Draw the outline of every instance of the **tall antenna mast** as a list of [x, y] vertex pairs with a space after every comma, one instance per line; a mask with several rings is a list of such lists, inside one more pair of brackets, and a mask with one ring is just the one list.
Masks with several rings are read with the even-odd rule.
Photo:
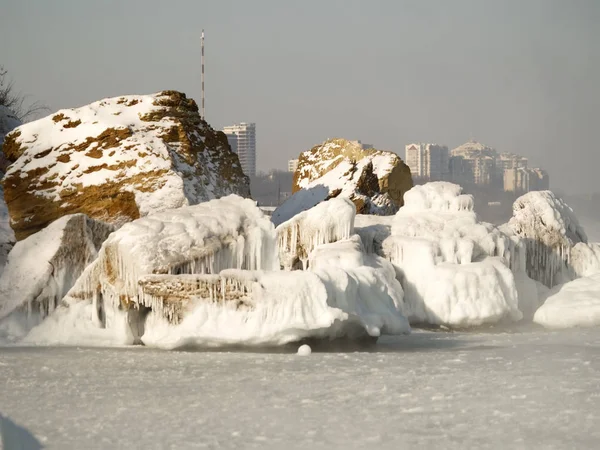
[[205, 121], [205, 97], [204, 76], [205, 78], [204, 69], [204, 30], [202, 30], [201, 39], [201, 118]]

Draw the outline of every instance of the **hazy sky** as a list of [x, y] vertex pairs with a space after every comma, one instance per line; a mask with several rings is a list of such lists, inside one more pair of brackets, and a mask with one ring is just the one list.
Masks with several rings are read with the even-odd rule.
[[251, 1], [103, 0], [0, 0], [0, 59], [19, 89], [55, 109], [79, 106], [104, 97], [178, 89], [198, 100], [200, 95], [200, 30], [206, 30], [206, 58], [207, 120], [216, 128], [238, 121], [257, 122], [258, 169], [285, 168], [287, 160], [329, 137], [356, 139], [404, 155], [404, 144], [415, 141], [443, 143], [452, 148], [472, 137], [501, 151], [519, 152], [550, 171], [552, 187], [571, 192], [600, 192], [600, 0], [371, 0]]

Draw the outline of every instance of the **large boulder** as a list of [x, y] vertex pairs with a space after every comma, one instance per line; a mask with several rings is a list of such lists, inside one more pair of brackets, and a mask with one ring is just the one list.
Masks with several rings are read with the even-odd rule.
[[410, 170], [400, 157], [394, 153], [370, 148], [366, 150], [359, 142], [342, 139], [331, 139], [300, 154], [298, 166], [294, 176], [292, 191], [293, 195], [273, 215], [273, 220], [276, 225], [290, 219], [293, 215], [310, 208], [324, 200], [338, 196], [348, 197], [355, 205], [357, 214], [367, 214], [390, 215], [395, 213], [403, 204], [404, 193], [414, 186]]
[[22, 239], [43, 228], [61, 215], [79, 213], [118, 225], [158, 211], [194, 204], [233, 193], [249, 197], [249, 179], [243, 174], [238, 158], [230, 149], [225, 134], [214, 130], [200, 118], [196, 103], [179, 92], [165, 91], [157, 94], [128, 96], [105, 99], [77, 109], [62, 110], [45, 118], [20, 126], [6, 136], [3, 152], [11, 163], [3, 183], [12, 226], [18, 239]]

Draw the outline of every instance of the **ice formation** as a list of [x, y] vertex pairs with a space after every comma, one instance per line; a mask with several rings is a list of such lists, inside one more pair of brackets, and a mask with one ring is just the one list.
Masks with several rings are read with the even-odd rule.
[[580, 278], [562, 285], [557, 286], [546, 294], [544, 303], [536, 312], [534, 318], [535, 322], [545, 327], [554, 329], [581, 326], [600, 326], [600, 272], [591, 276]]
[[52, 312], [83, 271], [96, 257], [102, 243], [114, 229], [111, 225], [93, 220], [82, 214], [63, 216], [43, 230], [17, 243], [10, 252], [6, 267], [0, 278], [0, 319], [19, 309], [24, 309], [28, 314], [35, 313], [43, 318]]
[[289, 272], [280, 269], [275, 227], [250, 200], [230, 196], [202, 204], [159, 213], [126, 224], [107, 239], [94, 263], [88, 267], [53, 315], [33, 330], [27, 338], [32, 342], [54, 341], [68, 343], [85, 341], [90, 335], [99, 342], [127, 344], [137, 342], [170, 348], [191, 345], [279, 345], [308, 338], [337, 339], [375, 339], [381, 334], [408, 333], [410, 328], [403, 314], [402, 290], [391, 264], [379, 256], [365, 254], [359, 235], [352, 235], [354, 207], [350, 201], [341, 198], [324, 203], [294, 219], [282, 229], [301, 233], [294, 238], [303, 249], [309, 270]]
[[[570, 280], [570, 272], [568, 267], [571, 256], [571, 248], [579, 243], [587, 244], [587, 237], [571, 208], [562, 200], [558, 198], [550, 191], [534, 191], [526, 194], [518, 198], [513, 204], [513, 215], [508, 224], [513, 233], [524, 241], [527, 256], [526, 265], [528, 275], [533, 279], [538, 281], [550, 288]], [[584, 263], [580, 260], [578, 264]]]
[[355, 232], [361, 237], [366, 253], [374, 253], [384, 257], [383, 247], [383, 243], [391, 234], [391, 229], [394, 216], [382, 216], [357, 214], [355, 218]]
[[511, 267], [517, 267], [519, 255], [514, 240], [490, 224], [478, 222], [473, 209], [473, 200], [471, 196], [462, 194], [460, 186], [445, 182], [435, 182], [415, 187], [405, 194], [405, 205], [394, 217], [390, 236], [383, 242], [383, 251], [394, 265], [403, 288], [408, 317], [411, 322], [464, 327], [496, 322], [503, 319], [518, 320], [522, 318], [518, 302], [518, 293]]
[[276, 230], [279, 250], [279, 256], [282, 266], [288, 271], [302, 264], [301, 268], [306, 268], [309, 254], [319, 245], [325, 244], [348, 238], [354, 233], [355, 206], [350, 200], [344, 197], [339, 197], [320, 203], [314, 207], [298, 214], [277, 226]]
[[104, 303], [115, 306], [127, 307], [130, 302], [138, 304], [139, 281], [143, 276], [155, 274], [218, 274], [222, 269], [233, 268], [252, 270], [270, 270], [278, 268], [273, 225], [255, 205], [253, 201], [234, 195], [196, 205], [160, 212], [126, 224], [110, 236], [101, 248], [98, 259], [88, 268], [70, 293], [71, 297], [96, 300], [100, 295]]

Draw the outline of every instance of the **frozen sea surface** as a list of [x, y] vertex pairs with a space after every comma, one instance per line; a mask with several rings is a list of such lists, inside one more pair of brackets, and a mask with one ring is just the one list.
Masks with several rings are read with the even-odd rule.
[[299, 356], [291, 352], [169, 352], [137, 347], [120, 349], [0, 347], [0, 412], [34, 433], [43, 444], [52, 449], [257, 448], [287, 449], [415, 448], [600, 448], [600, 329], [553, 332], [537, 331], [470, 333], [439, 333], [419, 331], [408, 337], [383, 338], [372, 350], [359, 352], [314, 352], [309, 356]]

